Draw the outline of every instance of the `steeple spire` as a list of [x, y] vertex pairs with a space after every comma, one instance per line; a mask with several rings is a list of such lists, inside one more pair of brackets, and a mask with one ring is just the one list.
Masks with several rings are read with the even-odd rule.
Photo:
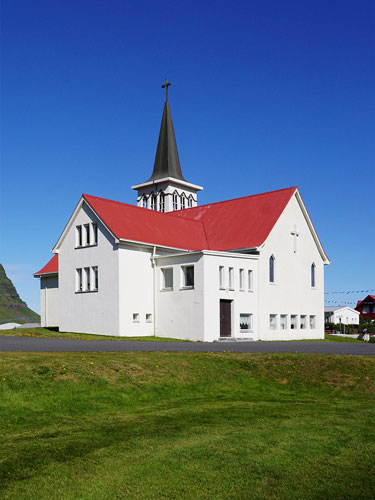
[[165, 78], [165, 84], [161, 86], [165, 89], [165, 100], [159, 136], [152, 175], [147, 182], [169, 177], [185, 181], [181, 171], [181, 169], [177, 147], [174, 130], [168, 98], [168, 87], [172, 84]]

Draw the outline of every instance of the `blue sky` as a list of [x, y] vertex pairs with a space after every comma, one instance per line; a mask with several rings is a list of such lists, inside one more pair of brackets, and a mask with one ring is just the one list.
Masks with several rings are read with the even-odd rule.
[[[375, 289], [375, 235], [373, 217], [375, 181], [374, 1], [204, 1], [48, 0], [2, 0], [2, 108], [1, 237], [0, 260], [22, 296], [34, 310], [39, 311], [38, 281], [31, 276], [50, 258], [51, 249], [83, 192], [135, 204], [136, 194], [129, 186], [148, 179], [152, 170], [163, 104], [162, 82], [165, 76], [173, 83], [169, 94], [183, 174], [190, 181], [206, 188], [198, 197], [201, 204], [297, 185], [332, 264], [326, 268], [326, 292]], [[364, 294], [326, 294], [327, 299], [343, 303], [363, 298]]]

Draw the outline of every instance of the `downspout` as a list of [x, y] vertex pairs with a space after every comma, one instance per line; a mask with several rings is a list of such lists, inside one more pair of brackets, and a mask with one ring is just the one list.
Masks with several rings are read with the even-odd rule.
[[153, 250], [151, 258], [151, 261], [153, 269], [153, 313], [154, 333], [154, 338], [156, 335], [156, 274], [155, 276], [156, 271], [155, 260], [156, 250], [156, 246], [153, 246]]

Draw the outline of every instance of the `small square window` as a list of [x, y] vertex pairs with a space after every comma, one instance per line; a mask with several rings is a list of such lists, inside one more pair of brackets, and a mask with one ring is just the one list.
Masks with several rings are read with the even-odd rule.
[[163, 290], [172, 290], [173, 288], [173, 268], [162, 268], [161, 270], [162, 282], [162, 286], [161, 286]]
[[316, 327], [316, 319], [315, 315], [310, 315], [309, 319], [310, 325], [310, 329], [315, 329]]
[[287, 316], [286, 314], [282, 314], [281, 316], [280, 314], [280, 329], [285, 330], [287, 329]]
[[150, 313], [146, 313], [146, 322], [151, 323], [152, 321], [152, 314]]
[[251, 331], [252, 329], [252, 314], [242, 313], [240, 315], [240, 331]]
[[133, 313], [133, 322], [140, 322], [139, 315], [139, 313]]
[[190, 265], [192, 266], [182, 266], [183, 283], [182, 284], [183, 288], [193, 288], [194, 286], [194, 266]]
[[271, 330], [276, 330], [277, 328], [277, 315], [275, 314], [270, 314], [269, 319], [269, 326]]
[[307, 326], [306, 315], [301, 315], [300, 318], [300, 328], [302, 329], [306, 329]]
[[297, 329], [298, 325], [297, 319], [298, 321], [298, 316], [296, 315], [291, 315], [291, 329]]

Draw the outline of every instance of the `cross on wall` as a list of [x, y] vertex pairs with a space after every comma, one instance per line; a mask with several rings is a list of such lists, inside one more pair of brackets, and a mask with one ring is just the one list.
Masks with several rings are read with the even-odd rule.
[[297, 238], [299, 237], [299, 233], [297, 229], [296, 225], [294, 225], [294, 229], [291, 232], [294, 238], [294, 253], [298, 252], [297, 251]]

